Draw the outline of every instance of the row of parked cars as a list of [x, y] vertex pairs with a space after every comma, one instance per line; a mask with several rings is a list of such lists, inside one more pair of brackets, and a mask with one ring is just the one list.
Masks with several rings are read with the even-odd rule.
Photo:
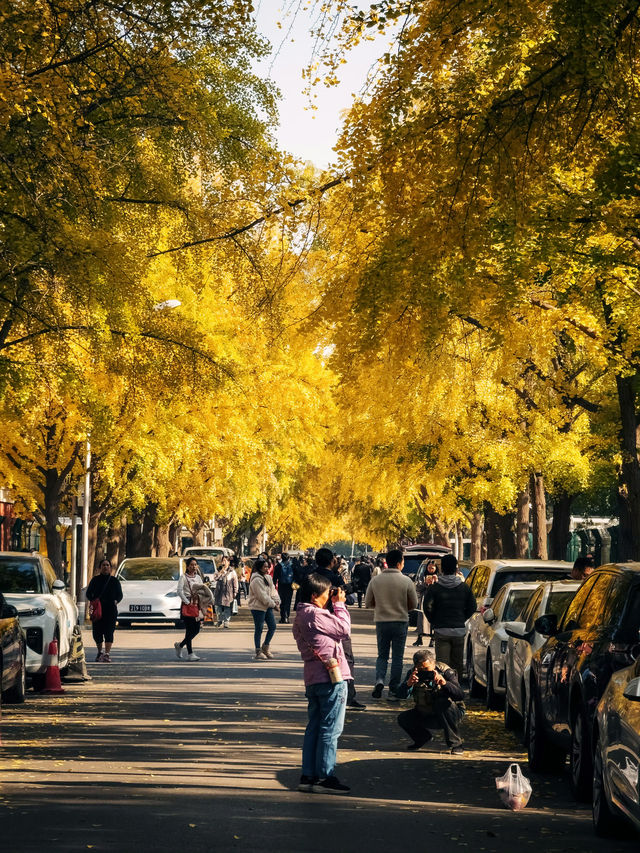
[[0, 694], [2, 701], [19, 703], [25, 700], [27, 677], [37, 690], [43, 686], [48, 659], [49, 643], [56, 640], [59, 652], [59, 665], [63, 675], [71, 660], [74, 633], [78, 631], [78, 610], [64, 583], [57, 578], [51, 562], [42, 555], [34, 553], [0, 552]]
[[486, 561], [473, 567], [466, 580], [474, 592], [480, 610], [469, 620], [466, 644], [466, 670], [471, 695], [484, 695], [488, 708], [504, 707], [505, 727], [522, 729], [532, 771], [561, 771], [569, 758], [570, 787], [578, 800], [592, 800], [594, 826], [597, 833], [606, 836], [620, 831], [622, 816], [640, 829], [640, 563], [602, 565], [582, 582], [570, 580], [570, 563], [530, 561]]

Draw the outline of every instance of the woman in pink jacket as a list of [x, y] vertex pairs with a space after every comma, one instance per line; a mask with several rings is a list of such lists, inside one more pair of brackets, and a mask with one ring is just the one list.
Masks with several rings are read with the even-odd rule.
[[338, 739], [343, 729], [347, 695], [347, 681], [352, 678], [342, 647], [342, 640], [350, 636], [351, 624], [343, 589], [332, 589], [328, 579], [313, 572], [303, 581], [302, 602], [298, 604], [293, 631], [304, 665], [305, 694], [308, 700], [308, 723], [304, 737], [302, 755], [302, 772], [298, 791], [334, 794], [346, 794], [351, 790], [334, 776]]

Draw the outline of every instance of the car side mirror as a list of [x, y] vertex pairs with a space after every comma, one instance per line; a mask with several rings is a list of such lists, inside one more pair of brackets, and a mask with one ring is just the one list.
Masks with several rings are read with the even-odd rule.
[[526, 623], [517, 621], [511, 621], [504, 624], [504, 628], [507, 635], [515, 639], [526, 639], [529, 634], [525, 631]]
[[626, 699], [633, 701], [640, 701], [640, 677], [636, 677], [631, 680], [627, 685], [626, 689], [624, 690], [623, 695]]
[[553, 636], [558, 633], [557, 616], [556, 614], [546, 614], [537, 618], [534, 624], [535, 631], [544, 636]]
[[16, 608], [12, 605], [5, 602], [0, 610], [0, 618], [5, 619], [10, 619], [18, 617], [18, 612]]
[[488, 607], [489, 608], [485, 609], [482, 615], [485, 623], [490, 624], [495, 621], [495, 616], [494, 612], [492, 608]]
[[64, 590], [68, 587], [67, 586], [64, 582], [64, 581], [58, 579], [52, 583], [52, 589], [55, 591], [59, 591]]

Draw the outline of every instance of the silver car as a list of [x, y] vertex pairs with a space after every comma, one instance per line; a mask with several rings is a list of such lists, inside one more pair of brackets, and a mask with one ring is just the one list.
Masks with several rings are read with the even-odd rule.
[[592, 736], [594, 752], [593, 796], [592, 807], [594, 830], [599, 836], [615, 836], [621, 831], [621, 817], [640, 830], [640, 660], [632, 665], [614, 672], [597, 708]]
[[164, 558], [141, 557], [143, 558], [126, 558], [119, 566], [116, 575], [122, 586], [123, 598], [118, 607], [118, 623], [130, 625], [135, 622], [172, 622], [177, 625], [181, 621], [180, 611], [181, 601], [177, 592], [177, 583], [180, 576], [185, 571], [186, 560], [180, 557]]
[[[580, 581], [564, 580], [541, 583], [534, 593], [517, 621], [506, 622], [504, 626], [508, 639], [505, 661], [505, 727], [509, 729], [517, 727], [523, 720], [527, 722], [529, 715], [530, 666], [533, 653], [542, 646], [546, 638], [535, 630], [534, 624], [538, 617], [548, 614], [555, 614], [560, 618], [572, 600], [580, 585]], [[525, 742], [528, 735], [525, 730]]]

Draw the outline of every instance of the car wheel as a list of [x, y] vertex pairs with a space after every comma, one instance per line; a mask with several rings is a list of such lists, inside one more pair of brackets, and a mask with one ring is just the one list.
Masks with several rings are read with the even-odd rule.
[[23, 648], [22, 655], [22, 663], [18, 679], [12, 688], [7, 691], [3, 696], [4, 701], [11, 704], [20, 704], [25, 701], [26, 687], [26, 649]]
[[592, 794], [593, 767], [586, 719], [583, 708], [579, 706], [572, 727], [570, 762], [570, 775], [572, 792], [578, 801], [589, 801]]
[[31, 681], [32, 686], [35, 692], [40, 692], [44, 689], [46, 682], [46, 676], [43, 672], [32, 676]]
[[616, 837], [619, 833], [619, 821], [608, 801], [604, 784], [604, 768], [602, 754], [599, 740], [595, 744], [592, 795], [592, 815], [595, 834], [601, 837]]
[[550, 744], [544, 731], [542, 713], [538, 701], [534, 693], [529, 702], [528, 745], [528, 761], [530, 770], [537, 772], [544, 772], [559, 771], [565, 762], [566, 755], [554, 746]]
[[504, 721], [505, 730], [515, 730], [521, 723], [520, 715], [514, 709], [509, 702], [508, 683], [505, 677]]
[[496, 694], [494, 688], [492, 664], [492, 658], [488, 654], [486, 664], [486, 680], [487, 684], [486, 691], [486, 706], [488, 710], [498, 710], [501, 706], [501, 697]]
[[473, 661], [473, 654], [472, 645], [469, 641], [467, 648], [466, 663], [466, 674], [470, 698], [478, 698], [481, 694], [481, 688], [476, 679], [475, 676]]

